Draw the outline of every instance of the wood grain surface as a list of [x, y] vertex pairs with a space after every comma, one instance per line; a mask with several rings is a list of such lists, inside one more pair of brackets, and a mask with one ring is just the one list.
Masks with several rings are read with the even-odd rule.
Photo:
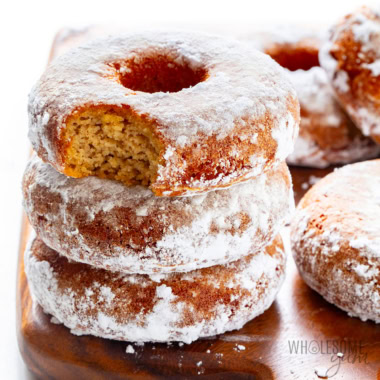
[[[67, 328], [50, 322], [51, 317], [43, 313], [40, 307], [31, 299], [23, 266], [23, 254], [30, 232], [30, 226], [24, 218], [19, 257], [17, 301], [17, 331], [20, 350], [27, 366], [37, 379], [149, 379], [166, 378], [242, 379], [317, 379], [327, 373], [332, 379], [380, 379], [380, 325], [348, 317], [346, 313], [329, 304], [316, 293], [307, 287], [298, 274], [292, 258], [288, 259], [286, 280], [275, 302], [269, 310], [239, 330], [208, 339], [202, 339], [189, 345], [146, 344], [142, 346], [132, 345], [136, 353], [126, 354], [126, 347], [130, 344], [86, 336], [79, 337], [71, 334]], [[295, 195], [298, 200], [310, 185], [329, 171], [292, 168], [295, 187]], [[339, 351], [343, 353], [343, 358], [336, 355]]]

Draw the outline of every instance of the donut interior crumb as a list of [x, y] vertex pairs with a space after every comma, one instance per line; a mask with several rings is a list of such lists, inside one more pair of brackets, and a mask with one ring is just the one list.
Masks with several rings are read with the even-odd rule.
[[129, 186], [134, 185], [148, 186], [156, 179], [159, 161], [160, 143], [148, 123], [138, 119], [127, 110], [113, 108], [94, 107], [75, 113], [67, 119], [64, 138], [68, 143], [65, 155], [66, 175], [78, 178], [94, 175], [98, 177], [117, 180]]

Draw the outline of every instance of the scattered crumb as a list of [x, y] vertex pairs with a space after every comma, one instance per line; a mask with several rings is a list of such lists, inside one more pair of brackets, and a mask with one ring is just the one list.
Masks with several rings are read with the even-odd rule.
[[326, 374], [326, 369], [319, 368], [315, 368], [317, 369], [314, 369], [315, 374], [320, 378], [322, 379], [326, 379], [329, 377]]
[[209, 348], [206, 352], [209, 354], [211, 352]]
[[322, 178], [311, 175], [309, 178], [308, 182], [305, 182], [301, 184], [301, 188], [304, 190], [306, 190], [318, 182], [318, 181]]
[[57, 318], [53, 316], [52, 318], [51, 316], [50, 322], [54, 324], [61, 324], [61, 323]]
[[183, 364], [182, 365], [183, 355], [180, 355], [180, 357], [178, 361], [178, 365], [180, 369], [181, 368]]
[[205, 372], [205, 368], [200, 366], [202, 365], [202, 361], [200, 361], [196, 364], [199, 369], [197, 373], [199, 375], [203, 374]]
[[135, 351], [132, 345], [128, 345], [126, 349], [126, 353], [130, 354], [134, 354], [135, 352]]
[[183, 347], [184, 345], [184, 343], [183, 342], [179, 342], [178, 345], [179, 347]]
[[321, 178], [322, 177], [316, 177], [318, 176], [311, 175], [309, 178], [309, 184], [312, 185], [316, 184]]
[[343, 353], [339, 352], [338, 354], [337, 352], [337, 357], [341, 358], [345, 355]]
[[221, 353], [217, 353], [216, 352], [215, 357], [217, 360], [218, 364], [221, 364], [222, 362], [222, 360], [221, 360], [223, 356], [223, 354]]
[[237, 344], [236, 347], [232, 348], [236, 351], [240, 351], [238, 352], [243, 351], [247, 348], [243, 345], [241, 345]]

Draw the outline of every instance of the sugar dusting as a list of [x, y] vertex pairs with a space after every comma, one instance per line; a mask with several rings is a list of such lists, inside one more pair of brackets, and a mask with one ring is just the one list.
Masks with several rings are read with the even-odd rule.
[[[294, 208], [293, 194], [288, 169], [282, 166], [253, 180], [227, 189], [190, 197], [155, 197], [150, 190], [140, 187], [127, 187], [117, 182], [91, 177], [80, 179], [69, 178], [57, 172], [49, 165], [34, 157], [28, 165], [24, 177], [24, 207], [30, 221], [46, 244], [71, 259], [107, 269], [132, 273], [161, 273], [177, 271], [188, 271], [198, 268], [229, 262], [262, 249], [274, 238], [285, 223], [289, 221]], [[97, 236], [92, 230], [98, 226], [99, 220], [105, 229], [121, 232], [116, 238], [111, 238], [104, 244], [104, 235]], [[39, 208], [41, 202], [45, 205], [46, 199], [41, 199], [41, 194], [54, 200], [50, 208]], [[151, 233], [153, 228], [157, 228], [157, 222], [163, 234], [159, 237]], [[138, 230], [138, 239], [133, 237]], [[126, 236], [122, 241], [121, 234]]]
[[[70, 287], [60, 285], [60, 276], [70, 269], [70, 265], [78, 265], [67, 263], [56, 272], [48, 259], [42, 259], [33, 252], [33, 247], [29, 246], [25, 253], [25, 269], [32, 295], [46, 313], [52, 314], [55, 318], [69, 328], [76, 335], [89, 334], [105, 338], [135, 342], [153, 341], [158, 342], [180, 341], [190, 343], [200, 337], [211, 336], [242, 327], [246, 322], [264, 312], [272, 303], [282, 283], [284, 276], [285, 255], [280, 247], [276, 246], [276, 253], [270, 255], [264, 251], [245, 259], [227, 265], [205, 275], [200, 270], [182, 274], [168, 274], [162, 283], [153, 282], [145, 275], [124, 275], [110, 272], [105, 276], [100, 276], [96, 269], [87, 266], [81, 271], [80, 278], [74, 277]], [[202, 307], [199, 311], [174, 295], [170, 284], [179, 281], [185, 281], [196, 288], [198, 283], [218, 289], [223, 289], [224, 271], [232, 271], [235, 292], [239, 294], [235, 301], [234, 297], [227, 302], [223, 297], [216, 300], [215, 304], [209, 305], [207, 314], [202, 315]], [[146, 286], [154, 285], [157, 293], [152, 306], [143, 313], [122, 315], [118, 312], [120, 305], [132, 302], [129, 288], [137, 284], [143, 292]], [[110, 303], [95, 297], [99, 292], [99, 287], [112, 290], [108, 292]], [[134, 348], [128, 345], [127, 353], [134, 354]], [[120, 286], [120, 276], [122, 276], [124, 285]], [[86, 279], [85, 285], [81, 279]], [[194, 297], [199, 297], [195, 292]]]
[[[380, 289], [379, 285], [380, 265], [380, 160], [374, 160], [343, 167], [319, 181], [300, 202], [295, 217], [292, 222], [292, 247], [297, 265], [305, 281], [329, 301], [340, 307], [351, 315], [359, 317], [363, 320], [369, 319], [380, 323]], [[328, 287], [320, 284], [328, 278]]]

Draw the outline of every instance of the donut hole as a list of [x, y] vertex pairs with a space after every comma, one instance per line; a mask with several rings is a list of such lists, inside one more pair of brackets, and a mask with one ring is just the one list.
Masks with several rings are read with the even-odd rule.
[[187, 60], [176, 57], [172, 57], [166, 54], [156, 54], [152, 55], [146, 55], [135, 57], [127, 61], [112, 63], [111, 65], [116, 71], [119, 82], [125, 87], [134, 91], [138, 91], [150, 93], [163, 92], [178, 92], [183, 89], [192, 87], [206, 79], [207, 73], [204, 68], [193, 68]]
[[266, 53], [280, 65], [285, 68], [291, 71], [302, 70], [309, 70], [313, 67], [319, 66], [318, 49], [309, 46], [305, 47], [294, 46], [290, 45], [286, 45], [279, 48], [278, 47], [267, 51]]
[[93, 106], [81, 111], [77, 111], [67, 118], [63, 140], [67, 144], [63, 155], [66, 175], [78, 178], [94, 175], [98, 177], [117, 180], [129, 186], [134, 185], [148, 186], [156, 179], [159, 161], [160, 143], [153, 133], [150, 125], [134, 115], [127, 109], [115, 107]]

